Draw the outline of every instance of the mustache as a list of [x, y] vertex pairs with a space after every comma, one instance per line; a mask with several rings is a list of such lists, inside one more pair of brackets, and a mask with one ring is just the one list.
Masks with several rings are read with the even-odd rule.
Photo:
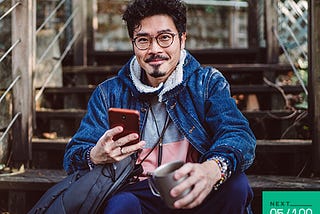
[[145, 60], [146, 63], [150, 62], [154, 60], [168, 60], [168, 57], [160, 55], [153, 55], [151, 56]]

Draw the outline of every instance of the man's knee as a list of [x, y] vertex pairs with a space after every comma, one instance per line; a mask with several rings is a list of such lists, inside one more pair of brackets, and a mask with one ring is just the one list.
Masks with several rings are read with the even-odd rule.
[[130, 210], [130, 213], [135, 214], [141, 213], [141, 208], [139, 199], [133, 194], [128, 192], [121, 192], [111, 197], [108, 201], [105, 208], [104, 212], [105, 214], [120, 213], [124, 213], [129, 210]]
[[[250, 188], [247, 177], [244, 173], [233, 175], [233, 176], [227, 180], [224, 184], [220, 186], [218, 190], [213, 190], [205, 202], [202, 209], [199, 211], [209, 211], [212, 213], [232, 213], [236, 214], [245, 213], [247, 208], [250, 204], [253, 197], [252, 189]], [[197, 212], [200, 213], [202, 212]]]
[[244, 173], [240, 173], [240, 174], [235, 175], [223, 185], [222, 184], [221, 189], [222, 190], [218, 191], [219, 197], [221, 197], [227, 199], [226, 202], [234, 207], [238, 206], [238, 209], [242, 210], [247, 208], [250, 204], [253, 198], [253, 192], [249, 184], [247, 177]]
[[221, 186], [221, 190], [222, 194], [230, 195], [229, 196], [229, 198], [231, 198], [236, 201], [241, 202], [247, 202], [247, 200], [251, 200], [253, 196], [253, 193], [251, 188], [249, 185], [248, 179], [244, 173], [240, 173], [240, 174], [235, 175], [223, 185]]

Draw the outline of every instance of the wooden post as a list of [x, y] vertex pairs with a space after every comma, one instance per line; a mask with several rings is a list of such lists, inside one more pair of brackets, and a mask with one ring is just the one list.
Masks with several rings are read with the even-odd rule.
[[277, 7], [277, 1], [275, 0], [265, 0], [265, 20], [266, 28], [265, 32], [266, 32], [267, 53], [267, 63], [278, 63], [279, 59], [279, 44], [273, 30], [277, 30], [278, 26], [278, 15], [275, 6]]
[[95, 61], [94, 56], [94, 27], [93, 20], [94, 8], [98, 7], [97, 6], [93, 4], [97, 4], [95, 0], [88, 0], [86, 1], [87, 7], [87, 11], [86, 9], [87, 15], [86, 19], [87, 29], [87, 54], [88, 60], [87, 58], [88, 65], [93, 65]]
[[72, 4], [73, 6], [73, 10], [77, 8], [78, 8], [79, 12], [78, 13], [75, 17], [73, 23], [73, 34], [76, 35], [79, 31], [80, 35], [79, 38], [76, 40], [74, 48], [74, 65], [87, 65], [87, 13], [87, 1], [85, 0], [73, 0]]
[[[31, 148], [33, 107], [34, 103], [33, 94], [32, 73], [34, 64], [35, 48], [35, 11], [35, 0], [27, 0], [21, 1], [20, 5], [12, 12], [12, 42], [21, 41], [13, 50], [12, 55], [12, 77], [14, 78], [20, 76], [20, 80], [13, 89], [13, 109], [14, 115], [21, 113], [21, 115], [14, 125], [13, 130], [13, 143], [12, 147], [13, 153], [13, 160], [15, 164], [26, 163], [31, 159]], [[15, 4], [17, 0], [13, 0], [12, 3]]]
[[309, 111], [313, 119], [312, 128], [313, 157], [313, 166], [314, 172], [318, 175], [320, 175], [320, 113], [320, 107], [319, 109], [320, 101], [320, 60], [319, 62], [320, 54], [320, 27], [319, 23], [320, 17], [320, 0], [309, 0], [309, 53], [309, 92], [310, 90], [309, 99]]
[[258, 1], [256, 0], [248, 0], [249, 7], [248, 8], [248, 46], [253, 48], [257, 48], [259, 47], [258, 28], [259, 19], [258, 18]]
[[[279, 44], [274, 32], [275, 31], [277, 31], [278, 27], [278, 15], [276, 10], [277, 6], [277, 0], [264, 0], [265, 10], [265, 24], [266, 46], [266, 57], [265, 62], [271, 64], [275, 64], [279, 62]], [[269, 104], [268, 108], [273, 109], [282, 109], [283, 107], [283, 103], [278, 103], [281, 99], [280, 95], [274, 94], [273, 94], [264, 99], [269, 99], [269, 101], [265, 102]], [[273, 72], [268, 71], [264, 71], [264, 76], [270, 81], [274, 82], [276, 78], [276, 74]]]
[[232, 48], [238, 47], [239, 44], [238, 43], [239, 30], [239, 13], [237, 8], [233, 7], [232, 7], [228, 9], [229, 15], [229, 19], [231, 24], [232, 23], [229, 28], [229, 33], [230, 31], [229, 38], [229, 46]]
[[[8, 207], [9, 213], [27, 213], [28, 211], [27, 203], [28, 199], [28, 195], [26, 191], [12, 190], [8, 192]], [[19, 206], [16, 205], [20, 204], [19, 205]]]

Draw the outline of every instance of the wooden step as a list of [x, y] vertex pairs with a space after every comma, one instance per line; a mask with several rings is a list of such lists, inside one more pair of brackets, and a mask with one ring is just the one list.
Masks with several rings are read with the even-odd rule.
[[66, 173], [63, 169], [58, 170], [48, 169], [26, 169], [19, 172], [21, 173], [16, 173], [12, 175], [8, 174], [6, 175], [0, 176], [0, 190], [34, 190], [41, 191], [46, 190], [53, 185], [60, 181], [65, 177], [66, 177]]
[[16, 174], [10, 175], [11, 174], [0, 176], [0, 189], [1, 209], [1, 213], [10, 213], [14, 214], [27, 213], [34, 205], [40, 198], [45, 191], [46, 191], [52, 186], [60, 181], [65, 177], [66, 177], [66, 173], [62, 170], [47, 170], [43, 169], [39, 170], [27, 169]]
[[71, 137], [59, 138], [50, 139], [33, 137], [32, 140], [32, 149], [35, 150], [43, 151], [48, 150], [57, 150], [64, 151], [67, 143], [70, 141]]
[[36, 116], [40, 118], [80, 118], [78, 117], [82, 118], [85, 115], [86, 111], [87, 110], [81, 109], [38, 109], [40, 110], [36, 110]]
[[[255, 95], [264, 94], [280, 94], [279, 90], [273, 87], [265, 85], [231, 85], [231, 94], [257, 94]], [[285, 94], [299, 94], [303, 92], [303, 90], [302, 86], [296, 85], [298, 86], [289, 85], [284, 86], [278, 87], [282, 89]]]
[[312, 157], [312, 140], [296, 139], [283, 139], [279, 140], [257, 140], [256, 155], [253, 165], [247, 170], [247, 174], [262, 175], [269, 175], [298, 176], [296, 175], [310, 176], [312, 173], [311, 157]]
[[59, 137], [70, 136], [74, 134], [78, 128], [82, 119], [86, 112], [86, 110], [80, 109], [60, 109], [56, 110], [52, 109], [41, 109], [36, 111], [35, 119], [37, 125], [35, 130], [34, 128], [34, 136], [42, 137], [45, 133], [54, 134]]
[[81, 74], [100, 75], [106, 75], [106, 74], [111, 76], [116, 75], [119, 70], [121, 69], [122, 65], [110, 65], [108, 66], [64, 66], [63, 69], [63, 73], [67, 75], [71, 75], [74, 74], [78, 75]]
[[242, 111], [242, 112], [247, 118], [251, 118], [270, 119], [279, 119], [279, 120], [292, 117], [293, 118], [296, 116], [303, 114], [307, 111], [303, 110], [294, 110], [296, 111], [288, 110], [258, 110], [256, 111]]
[[[53, 185], [62, 180], [67, 174], [62, 170], [36, 170], [28, 169], [21, 173], [10, 176], [0, 176], [0, 191], [9, 195], [7, 196], [6, 202], [8, 206], [5, 209], [11, 213], [26, 213], [39, 199], [44, 192]], [[252, 206], [254, 213], [261, 213], [261, 199], [262, 191], [269, 190], [277, 191], [275, 190], [308, 191], [320, 191], [320, 178], [309, 178], [286, 176], [262, 175], [248, 175], [249, 182], [254, 192], [254, 200], [253, 198]], [[19, 203], [19, 207], [15, 205]]]
[[62, 138], [50, 139], [33, 137], [32, 140], [32, 155], [31, 166], [32, 168], [41, 169], [62, 169], [63, 161], [64, 154], [66, 146], [70, 139], [71, 138]]
[[256, 74], [260, 72], [268, 72], [285, 73], [292, 70], [291, 66], [287, 64], [274, 64], [254, 63], [242, 63], [240, 64], [205, 64], [202, 66], [211, 66], [219, 70], [223, 73], [233, 73], [231, 74], [239, 73], [239, 74], [243, 73], [247, 73]]
[[95, 85], [87, 85], [89, 86], [84, 86], [66, 87], [49, 87], [45, 88], [44, 93], [47, 94], [60, 94], [64, 96], [67, 94], [91, 94], [96, 87]]
[[300, 149], [311, 149], [312, 141], [309, 139], [277, 139], [275, 140], [257, 140], [257, 150], [263, 151], [267, 150], [270, 151], [279, 152], [284, 150], [285, 151], [290, 151], [290, 149], [297, 149], [303, 151]]
[[269, 190], [320, 190], [320, 178], [317, 177], [313, 178], [298, 177], [292, 176], [286, 176], [266, 175], [248, 175], [249, 180], [250, 184], [256, 191]]

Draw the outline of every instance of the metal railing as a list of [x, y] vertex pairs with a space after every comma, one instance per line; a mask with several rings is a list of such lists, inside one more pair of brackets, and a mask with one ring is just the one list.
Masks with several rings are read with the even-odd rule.
[[277, 13], [279, 18], [279, 22], [277, 30], [278, 31], [279, 39], [277, 40], [281, 40], [284, 47], [287, 51], [290, 57], [295, 61], [301, 60], [307, 62], [308, 60], [307, 45], [308, 47], [308, 4], [307, 0], [294, 1], [292, 0], [284, 0], [282, 1], [278, 1], [278, 5], [275, 5]]
[[[56, 63], [53, 67], [49, 75], [45, 80], [39, 90], [36, 94], [35, 98], [36, 103], [42, 95], [49, 82], [50, 82], [55, 73], [57, 72], [59, 67], [61, 67], [62, 60], [63, 60], [68, 52], [75, 43], [76, 41], [79, 37], [81, 32], [79, 28], [77, 31], [75, 31], [71, 39], [68, 43], [64, 49], [62, 54], [58, 57], [55, 57], [56, 61]], [[77, 7], [73, 8], [72, 12], [67, 19], [59, 29], [55, 36], [47, 48], [42, 54], [36, 62], [36, 66], [41, 64], [57, 42], [63, 35], [66, 31], [72, 24], [72, 22], [75, 18], [80, 12], [79, 12], [81, 9], [79, 5]], [[66, 0], [62, 0], [62, 1], [58, 3], [56, 7], [54, 8], [50, 14], [40, 26], [37, 30], [36, 33], [37, 34], [41, 31], [50, 20], [54, 17], [57, 12], [63, 5], [67, 3], [67, 1]]]
[[284, 52], [284, 53], [296, 76], [299, 82], [303, 89], [305, 94], [308, 95], [308, 91], [306, 86], [300, 74], [297, 69], [295, 64], [294, 61], [290, 55], [289, 51], [287, 49], [284, 44], [283, 39], [282, 41], [277, 31], [275, 30], [274, 29], [274, 33], [281, 47]]
[[[9, 145], [9, 136], [11, 133], [12, 127], [18, 123], [21, 118], [22, 112], [15, 108], [14, 112], [1, 112], [3, 118], [7, 118], [2, 121], [3, 131], [0, 136], [0, 143], [2, 148], [9, 148], [8, 143]], [[5, 82], [10, 82], [9, 86], [6, 89], [5, 86], [1, 86], [2, 93], [0, 99], [0, 108], [5, 109], [4, 105], [12, 106], [13, 104], [11, 100], [6, 100], [6, 98], [9, 94], [13, 94], [13, 90], [21, 84], [21, 75], [12, 75], [13, 82], [9, 77]], [[7, 45], [7, 49], [0, 57], [0, 63], [4, 63], [13, 53], [14, 50], [18, 49], [21, 44], [21, 38], [17, 38], [16, 40], [12, 41], [12, 45]], [[3, 6], [3, 13], [0, 18], [0, 22], [2, 22], [6, 19], [9, 19], [12, 14], [21, 6], [21, 2], [19, 1], [8, 7]], [[8, 159], [10, 155], [8, 151], [4, 151], [1, 156], [0, 159], [3, 162], [0, 162], [1, 166], [0, 169], [6, 164], [5, 159]], [[1, 69], [0, 73], [11, 72], [4, 70], [6, 69]], [[5, 101], [11, 103], [2, 103]]]
[[9, 15], [10, 15], [13, 10], [21, 4], [21, 2], [16, 2], [13, 6], [6, 11], [0, 18], [0, 22], [2, 20]]
[[[1, 127], [0, 138], [0, 144], [4, 143], [11, 144], [5, 148], [10, 148], [10, 158], [15, 167], [23, 164], [27, 164], [31, 157], [31, 140], [33, 133], [34, 110], [35, 103], [40, 97], [55, 73], [61, 65], [68, 52], [75, 46], [81, 46], [83, 42], [79, 41], [85, 31], [78, 23], [83, 23], [86, 10], [85, 1], [73, 0], [59, 0], [47, 2], [44, 0], [35, 0], [17, 1], [9, 2], [10, 7], [1, 5], [5, 0], [0, 3], [3, 12], [0, 13], [0, 22], [6, 19], [10, 19], [11, 27], [11, 45], [0, 56], [0, 63], [11, 60], [12, 64], [9, 69], [5, 71], [0, 68], [2, 73], [7, 72], [14, 81], [7, 81], [9, 86], [1, 86], [0, 101], [0, 108], [3, 104], [9, 94], [12, 100], [10, 104], [12, 111], [4, 114], [11, 117], [5, 127]], [[44, 63], [49, 57], [54, 58], [55, 64], [51, 67], [46, 69], [49, 74], [41, 84], [40, 88], [35, 95], [35, 89], [33, 83], [37, 66]], [[40, 31], [50, 29], [56, 34], [41, 54], [36, 51], [38, 46], [37, 41]], [[36, 9], [42, 6], [50, 5], [54, 5], [49, 12], [40, 15], [35, 12], [42, 13]], [[62, 50], [60, 56], [51, 57], [50, 54], [51, 49], [58, 46]], [[63, 13], [63, 17], [57, 23], [57, 17], [61, 16]], [[70, 11], [70, 5], [72, 5], [72, 9]], [[0, 28], [0, 33], [4, 32]], [[5, 26], [7, 30], [9, 26]], [[9, 161], [5, 161], [7, 165]]]
[[274, 5], [276, 11], [279, 18], [278, 22], [278, 26], [274, 26], [273, 32], [279, 44], [282, 49], [284, 54], [287, 61], [291, 66], [298, 81], [302, 87], [306, 97], [308, 94], [307, 86], [306, 85], [298, 70], [299, 68], [299, 63], [304, 62], [303, 64], [308, 62], [307, 44], [308, 38], [308, 23], [307, 19], [308, 13], [308, 1], [303, 0], [296, 2], [292, 0], [283, 0]]

